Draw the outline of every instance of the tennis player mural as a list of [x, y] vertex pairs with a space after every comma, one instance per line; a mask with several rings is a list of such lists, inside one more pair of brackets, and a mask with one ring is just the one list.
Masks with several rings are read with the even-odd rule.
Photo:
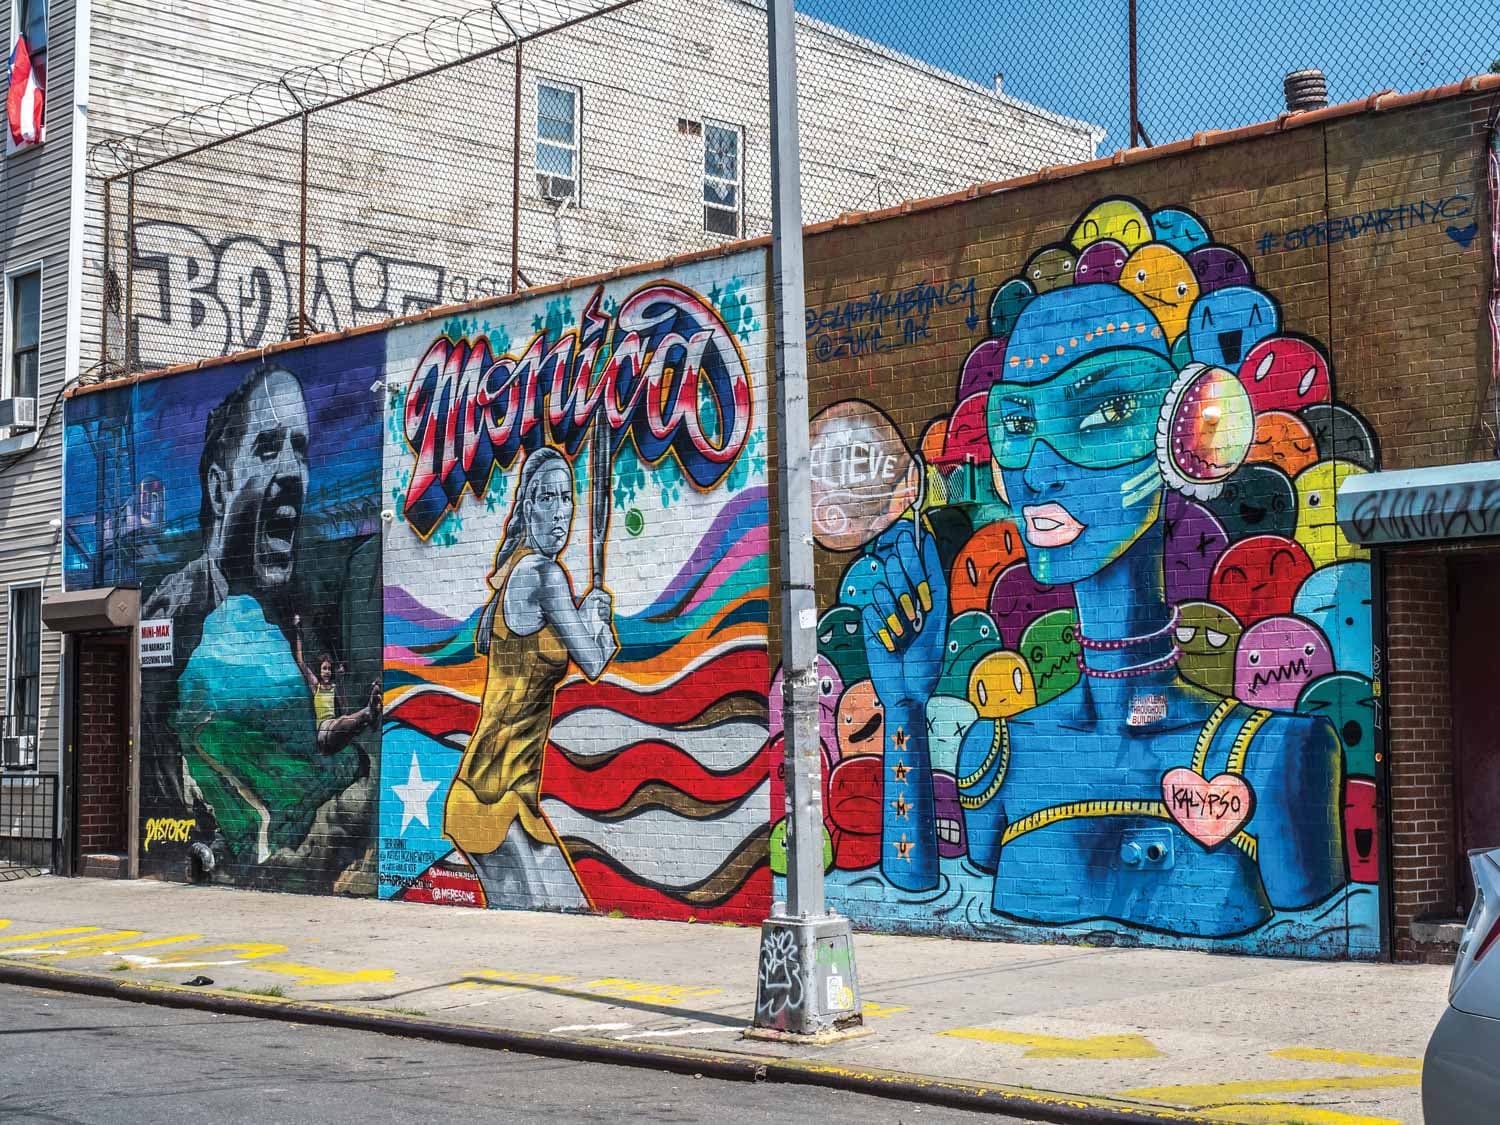
[[[1330, 363], [1319, 342], [1296, 333], [1239, 252], [1214, 243], [1208, 225], [1188, 211], [1110, 197], [1081, 214], [1064, 242], [1037, 248], [994, 292], [987, 333], [965, 360], [951, 412], [933, 421], [912, 450], [876, 404], [844, 400], [814, 419], [814, 463], [839, 467], [820, 476], [814, 501], [824, 565], [839, 566], [838, 603], [824, 613], [819, 640], [841, 694], [826, 710], [882, 738], [877, 755], [842, 753], [843, 725], [824, 731], [832, 901], [883, 926], [957, 929], [1024, 938], [1115, 932], [1130, 940], [1372, 956], [1379, 952], [1370, 561], [1334, 525], [1334, 494], [1343, 478], [1376, 467], [1376, 446], [1356, 414], [1334, 401]], [[850, 489], [849, 462], [858, 461], [871, 487]]]
[[616, 911], [656, 916], [758, 920], [769, 907], [767, 695], [768, 556], [762, 256], [751, 254], [692, 265], [669, 280], [636, 278], [488, 311], [487, 316], [397, 330], [390, 336], [385, 464], [387, 500], [385, 735], [391, 749], [382, 779], [381, 894], [386, 897], [498, 907]]

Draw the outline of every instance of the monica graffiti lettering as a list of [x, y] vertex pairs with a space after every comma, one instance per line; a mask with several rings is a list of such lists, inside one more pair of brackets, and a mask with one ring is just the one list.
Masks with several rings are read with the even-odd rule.
[[436, 340], [421, 359], [410, 381], [404, 409], [404, 433], [415, 460], [403, 507], [407, 520], [424, 539], [461, 503], [465, 490], [481, 498], [494, 468], [509, 469], [521, 453], [548, 443], [574, 455], [591, 432], [596, 416], [605, 419], [614, 452], [628, 436], [645, 462], [655, 465], [672, 452], [694, 486], [710, 490], [727, 473], [749, 437], [752, 410], [749, 372], [735, 336], [711, 304], [691, 289], [658, 280], [625, 297], [613, 317], [604, 311], [602, 286], [588, 300], [576, 326], [553, 337], [540, 331], [519, 354], [493, 355], [488, 337]]

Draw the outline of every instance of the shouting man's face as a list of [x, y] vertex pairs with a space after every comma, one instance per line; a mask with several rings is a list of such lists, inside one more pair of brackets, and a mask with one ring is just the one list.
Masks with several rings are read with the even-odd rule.
[[254, 388], [246, 402], [244, 431], [238, 443], [225, 450], [223, 467], [210, 467], [214, 506], [220, 522], [221, 567], [230, 579], [245, 583], [258, 592], [268, 592], [284, 586], [292, 575], [295, 541], [308, 482], [308, 416], [300, 385], [287, 371], [272, 371]]

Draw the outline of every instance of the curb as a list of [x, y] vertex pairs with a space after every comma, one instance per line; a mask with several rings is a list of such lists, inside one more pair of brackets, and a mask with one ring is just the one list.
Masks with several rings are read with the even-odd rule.
[[0, 960], [0, 983], [161, 1006], [346, 1029], [583, 1062], [651, 1069], [741, 1082], [773, 1082], [820, 1087], [937, 1106], [1002, 1114], [1064, 1125], [1220, 1125], [1224, 1120], [1156, 1106], [1018, 1087], [983, 1084], [875, 1068], [848, 1067], [810, 1060], [562, 1035], [459, 1023], [331, 1003], [249, 995], [163, 983], [145, 982]]

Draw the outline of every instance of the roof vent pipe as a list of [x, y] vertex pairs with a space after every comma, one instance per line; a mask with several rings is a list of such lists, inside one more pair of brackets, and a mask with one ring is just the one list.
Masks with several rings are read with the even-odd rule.
[[1320, 69], [1312, 68], [1287, 72], [1283, 82], [1286, 111], [1294, 113], [1326, 108], [1328, 101], [1326, 77]]

